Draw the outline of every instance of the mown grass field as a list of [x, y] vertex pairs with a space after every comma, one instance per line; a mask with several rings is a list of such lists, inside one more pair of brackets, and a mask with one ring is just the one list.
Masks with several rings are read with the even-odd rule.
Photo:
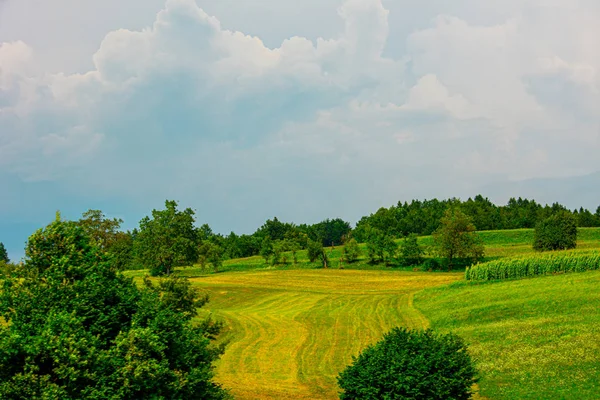
[[471, 284], [463, 281], [447, 286], [425, 290], [416, 294], [414, 304], [430, 321], [432, 327], [444, 331], [454, 331], [466, 340], [481, 372], [480, 386], [482, 395], [491, 399], [600, 399], [600, 271], [594, 271], [495, 283]]
[[[600, 391], [600, 271], [541, 277], [516, 281], [475, 283], [465, 282], [463, 272], [422, 272], [369, 264], [364, 257], [357, 263], [337, 269], [342, 248], [333, 248], [330, 254], [330, 269], [320, 269], [316, 263], [310, 264], [301, 251], [298, 265], [268, 266], [258, 257], [226, 261], [220, 273], [201, 271], [199, 267], [180, 269], [178, 273], [189, 276], [193, 285], [210, 293], [211, 301], [202, 311], [224, 321], [227, 327], [219, 340], [230, 342], [217, 367], [217, 379], [239, 399], [335, 399], [338, 394], [336, 375], [367, 345], [380, 339], [383, 333], [396, 326], [419, 328], [431, 326], [442, 331], [453, 331], [465, 338], [481, 372], [480, 395], [490, 399], [598, 399]], [[480, 232], [489, 260], [532, 253], [533, 230]], [[578, 250], [600, 249], [600, 229], [580, 229]], [[129, 275], [141, 277], [144, 271], [130, 271]], [[432, 239], [424, 236], [420, 241], [426, 246]]]
[[204, 310], [227, 323], [228, 329], [220, 338], [230, 342], [217, 368], [217, 379], [239, 399], [337, 399], [338, 390], [336, 376], [365, 346], [379, 340], [385, 332], [396, 326], [423, 328], [428, 326], [428, 321], [411, 305], [414, 293], [425, 288], [443, 285], [462, 279], [462, 273], [437, 273], [334, 270], [296, 270], [222, 274], [201, 278], [191, 278], [194, 285], [210, 292], [211, 300]]

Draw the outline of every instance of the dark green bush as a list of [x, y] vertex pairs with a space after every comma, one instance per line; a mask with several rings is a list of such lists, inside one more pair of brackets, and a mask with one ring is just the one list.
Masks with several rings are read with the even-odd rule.
[[461, 338], [453, 334], [441, 335], [430, 330], [422, 331], [411, 331], [404, 328], [396, 328], [384, 335], [383, 340], [367, 348], [357, 357], [353, 357], [353, 363], [338, 376], [338, 382], [343, 391], [339, 397], [344, 400], [357, 399], [466, 399], [470, 399], [472, 386], [477, 380], [475, 367]]
[[423, 264], [423, 270], [426, 271], [430, 271], [439, 270], [441, 266], [438, 260], [434, 258], [429, 258], [428, 260], [427, 258]]

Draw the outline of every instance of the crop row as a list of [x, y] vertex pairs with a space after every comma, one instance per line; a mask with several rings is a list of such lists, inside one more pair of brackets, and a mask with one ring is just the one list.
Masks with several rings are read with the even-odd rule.
[[479, 281], [509, 279], [516, 279], [534, 276], [570, 272], [581, 272], [600, 269], [600, 252], [581, 252], [571, 251], [569, 252], [560, 252], [540, 254], [516, 258], [494, 260], [489, 262], [477, 264], [471, 267], [466, 269], [465, 276], [467, 280], [475, 280]]

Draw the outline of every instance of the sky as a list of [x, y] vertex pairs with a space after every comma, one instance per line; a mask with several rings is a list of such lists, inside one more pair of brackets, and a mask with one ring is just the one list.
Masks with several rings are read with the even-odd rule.
[[0, 238], [14, 260], [22, 257], [26, 237], [52, 220], [57, 209], [73, 220], [89, 209], [101, 209], [110, 217], [123, 218], [125, 228], [134, 228], [142, 217], [171, 198], [196, 210], [198, 222], [210, 224], [216, 232], [251, 233], [269, 217], [303, 224], [341, 216], [352, 223], [381, 207], [416, 198], [472, 197], [479, 193], [502, 205], [512, 196], [533, 196], [541, 203], [559, 201], [572, 208], [582, 206], [595, 210], [600, 203], [600, 4], [597, 0], [365, 0], [106, 0], [102, 2], [83, 0], [0, 0]]

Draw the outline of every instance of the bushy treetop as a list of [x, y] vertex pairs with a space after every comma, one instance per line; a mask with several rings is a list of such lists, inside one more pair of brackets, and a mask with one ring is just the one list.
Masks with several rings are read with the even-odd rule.
[[430, 400], [436, 399], [443, 400], [465, 400], [471, 398], [471, 387], [477, 380], [475, 367], [467, 351], [466, 344], [457, 336], [452, 334], [440, 335], [431, 330], [413, 331], [402, 328], [396, 328], [385, 335], [380, 342], [368, 347], [357, 357], [353, 357], [353, 363], [338, 376], [338, 382], [343, 391], [340, 395], [341, 400], [415, 399]]

